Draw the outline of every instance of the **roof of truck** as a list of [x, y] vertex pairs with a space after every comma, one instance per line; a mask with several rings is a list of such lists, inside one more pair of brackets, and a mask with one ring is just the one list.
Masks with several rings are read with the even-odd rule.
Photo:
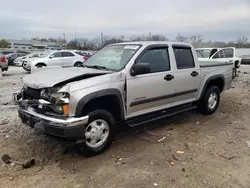
[[218, 47], [206, 47], [204, 48], [197, 48], [194, 50], [207, 50], [218, 49], [222, 49]]
[[134, 41], [132, 42], [125, 42], [113, 44], [114, 45], [120, 44], [124, 44], [131, 45], [131, 44], [136, 45], [151, 45], [160, 44], [175, 45], [173, 44], [178, 45], [185, 45], [192, 46], [192, 44], [188, 43], [180, 42], [176, 42], [170, 41], [172, 42], [168, 41]]

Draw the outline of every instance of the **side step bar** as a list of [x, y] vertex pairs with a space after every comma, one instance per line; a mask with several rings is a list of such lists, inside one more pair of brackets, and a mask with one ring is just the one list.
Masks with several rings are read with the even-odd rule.
[[192, 104], [185, 104], [187, 105], [183, 105], [176, 107], [175, 107], [168, 109], [145, 115], [136, 117], [134, 118], [128, 119], [127, 122], [128, 126], [133, 127], [143, 124], [147, 123], [161, 119], [176, 115], [177, 114], [197, 108], [198, 107]]

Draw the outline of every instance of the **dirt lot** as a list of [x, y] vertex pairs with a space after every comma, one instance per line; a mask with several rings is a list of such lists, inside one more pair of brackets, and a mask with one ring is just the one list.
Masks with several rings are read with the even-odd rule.
[[[16, 165], [5, 165], [1, 160], [0, 165], [0, 177], [1, 187], [13, 187], [17, 188], [38, 187], [46, 188], [59, 187], [72, 187], [76, 188], [89, 187], [139, 187], [179, 187], [196, 188], [207, 187], [246, 188], [250, 186], [250, 149], [247, 144], [250, 139], [250, 68], [243, 67], [239, 76], [235, 81], [233, 88], [223, 94], [220, 107], [217, 113], [211, 116], [204, 116], [194, 111], [185, 113], [171, 118], [133, 129], [125, 129], [118, 134], [116, 141], [106, 153], [92, 158], [86, 158], [76, 154], [68, 143], [42, 135], [35, 135], [31, 129], [23, 125], [17, 115], [17, 107], [11, 103], [12, 92], [19, 91], [21, 87], [21, 78], [26, 74], [19, 68], [11, 67], [9, 72], [5, 73], [4, 78], [0, 80], [0, 154], [8, 153], [15, 160], [23, 161], [28, 158], [35, 158], [37, 163], [33, 168], [23, 169]], [[156, 141], [165, 137], [160, 143]], [[185, 151], [179, 155], [177, 151]]]

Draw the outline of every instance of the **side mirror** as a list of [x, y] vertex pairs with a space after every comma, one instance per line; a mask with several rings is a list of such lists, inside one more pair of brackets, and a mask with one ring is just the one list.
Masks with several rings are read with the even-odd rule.
[[148, 63], [139, 63], [135, 64], [131, 71], [131, 76], [134, 76], [142, 74], [146, 74], [151, 72], [150, 64]]
[[50, 56], [48, 57], [51, 59], [54, 57]]

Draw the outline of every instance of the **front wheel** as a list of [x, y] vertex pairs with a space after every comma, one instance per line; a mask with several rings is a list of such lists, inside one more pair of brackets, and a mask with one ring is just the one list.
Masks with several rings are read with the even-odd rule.
[[76, 147], [77, 151], [84, 155], [88, 157], [94, 156], [102, 153], [108, 149], [112, 143], [114, 139], [115, 133], [115, 120], [112, 114], [109, 112], [105, 110], [96, 110], [89, 113], [89, 122], [86, 126], [85, 133], [85, 140], [76, 145]]
[[38, 68], [42, 68], [46, 66], [43, 64], [39, 64], [35, 66]]
[[211, 86], [207, 88], [201, 100], [199, 101], [198, 108], [202, 113], [206, 115], [210, 115], [214, 113], [218, 108], [220, 101], [220, 92], [217, 86]]

